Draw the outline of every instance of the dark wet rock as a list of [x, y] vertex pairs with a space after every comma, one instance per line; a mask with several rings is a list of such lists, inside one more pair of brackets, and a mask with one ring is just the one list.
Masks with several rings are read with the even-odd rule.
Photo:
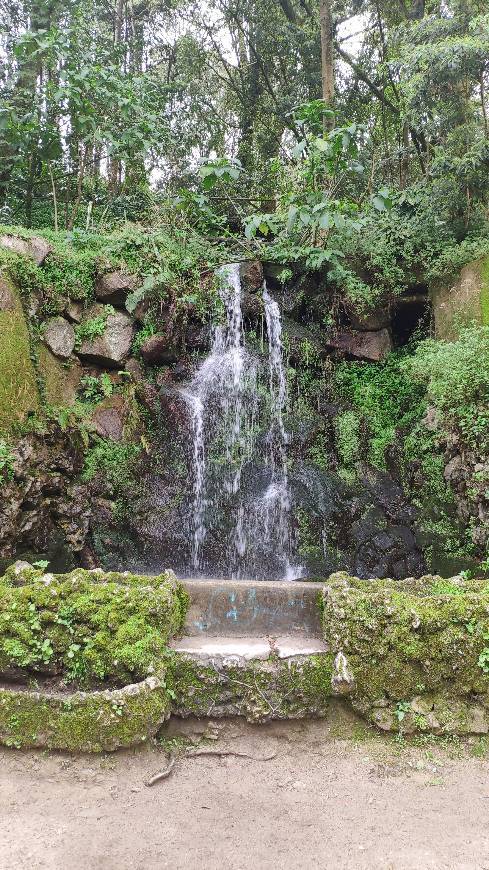
[[139, 280], [137, 276], [129, 275], [119, 271], [114, 271], [103, 274], [99, 278], [96, 285], [95, 292], [97, 299], [106, 304], [111, 304], [117, 306], [123, 306], [129, 293], [134, 291], [139, 284]]
[[376, 331], [388, 328], [391, 320], [390, 306], [386, 303], [382, 308], [377, 308], [371, 311], [362, 313], [351, 309], [348, 314], [352, 329], [360, 331]]
[[212, 327], [207, 324], [192, 324], [186, 329], [184, 339], [185, 345], [188, 351], [196, 351], [203, 352], [207, 351], [210, 347], [212, 339]]
[[292, 363], [296, 363], [301, 362], [314, 365], [314, 358], [323, 359], [328, 356], [328, 348], [319, 331], [312, 330], [298, 323], [291, 318], [284, 316], [282, 319], [282, 333], [283, 341], [287, 355]]
[[14, 462], [14, 478], [3, 482], [0, 504], [0, 559], [10, 559], [17, 553], [31, 554], [48, 553], [60, 553], [63, 549], [73, 553], [80, 551], [84, 544], [88, 531], [90, 509], [87, 488], [75, 482], [83, 464], [83, 451], [69, 430], [63, 431], [54, 425], [42, 435], [31, 433], [21, 438], [13, 448]]
[[66, 359], [70, 357], [74, 349], [75, 341], [75, 333], [72, 324], [60, 316], [49, 318], [45, 325], [43, 335], [44, 342], [54, 355]]
[[91, 421], [96, 433], [101, 437], [116, 441], [121, 441], [124, 434], [124, 428], [127, 416], [127, 411], [124, 399], [121, 395], [113, 395], [105, 399], [97, 405], [92, 414]]
[[254, 261], [245, 261], [240, 264], [240, 275], [243, 291], [256, 292], [262, 289], [264, 277], [262, 263], [255, 259]]
[[147, 338], [140, 347], [140, 353], [143, 360], [147, 365], [162, 365], [177, 362], [181, 352], [166, 335], [157, 334]]
[[144, 369], [141, 363], [138, 359], [132, 357], [126, 361], [125, 365], [125, 369], [131, 376], [132, 380], [136, 383], [142, 383], [144, 380]]
[[333, 350], [355, 358], [374, 362], [378, 362], [385, 358], [393, 348], [391, 336], [387, 329], [379, 329], [381, 330], [368, 332], [352, 331], [341, 332], [335, 335], [330, 335], [327, 339], [327, 346]]

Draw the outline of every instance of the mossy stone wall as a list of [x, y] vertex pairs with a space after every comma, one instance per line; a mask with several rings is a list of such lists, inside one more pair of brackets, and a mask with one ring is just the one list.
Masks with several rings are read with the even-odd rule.
[[31, 358], [30, 337], [19, 294], [13, 284], [0, 274], [0, 433], [9, 433], [18, 424], [24, 421], [28, 413], [38, 411], [40, 403], [35, 369]]
[[437, 286], [433, 288], [431, 293], [433, 305], [436, 338], [440, 339], [453, 340], [457, 338], [461, 328], [470, 324], [489, 325], [489, 256], [463, 266], [458, 279], [450, 286]]
[[447, 581], [430, 575], [417, 581], [363, 580], [340, 573], [331, 576], [325, 585], [323, 596], [323, 619], [324, 637], [334, 656], [333, 689], [349, 697], [353, 707], [384, 730], [427, 731], [438, 733], [486, 733], [489, 729], [489, 582], [485, 580], [465, 582], [457, 578]]

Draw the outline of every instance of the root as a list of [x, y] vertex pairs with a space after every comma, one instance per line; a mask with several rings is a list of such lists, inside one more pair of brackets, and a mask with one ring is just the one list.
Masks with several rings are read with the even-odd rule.
[[[201, 756], [216, 756], [220, 757], [231, 756], [250, 759], [256, 761], [268, 761], [274, 759], [277, 755], [277, 751], [265, 756], [255, 756], [248, 753], [234, 750], [206, 749], [198, 749], [184, 753], [183, 758], [191, 758]], [[169, 777], [173, 771], [176, 761], [176, 755], [171, 755], [169, 763], [166, 769], [145, 782], [146, 786], [150, 787], [160, 781]]]
[[153, 776], [152, 778], [145, 782], [146, 786], [150, 787], [152, 786], [161, 780], [168, 778], [171, 774], [176, 762], [176, 758], [173, 754], [170, 758], [167, 768], [163, 771]]

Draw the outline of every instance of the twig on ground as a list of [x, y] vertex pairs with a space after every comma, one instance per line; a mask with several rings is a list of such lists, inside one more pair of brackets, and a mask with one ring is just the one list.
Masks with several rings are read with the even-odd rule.
[[[255, 756], [248, 753], [234, 750], [222, 750], [213, 748], [211, 749], [199, 749], [187, 752], [183, 754], [182, 758], [189, 758], [201, 756], [217, 756], [221, 757], [228, 756], [233, 756], [243, 758], [247, 758], [256, 761], [268, 761], [274, 759], [277, 755], [277, 751], [265, 756]], [[150, 787], [160, 781], [169, 777], [172, 772], [176, 762], [176, 758], [173, 754], [170, 758], [169, 763], [166, 769], [160, 773], [154, 776], [145, 783], [146, 786]]]

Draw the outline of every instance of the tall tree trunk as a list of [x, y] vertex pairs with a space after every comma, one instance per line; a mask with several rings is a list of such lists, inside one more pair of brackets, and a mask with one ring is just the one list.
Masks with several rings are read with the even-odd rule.
[[[116, 0], [114, 15], [114, 32], [113, 43], [116, 48], [121, 41], [122, 37], [124, 14], [124, 0]], [[118, 189], [120, 173], [120, 162], [118, 158], [114, 157], [110, 157], [108, 163], [108, 182], [109, 190], [112, 195], [116, 194]]]
[[[322, 85], [322, 97], [328, 109], [333, 109], [335, 93], [334, 64], [333, 33], [333, 24], [331, 6], [331, 0], [320, 0], [319, 11], [321, 39], [321, 63]], [[332, 115], [325, 115], [324, 120], [324, 126], [325, 130], [330, 130], [334, 125], [334, 119]]]

